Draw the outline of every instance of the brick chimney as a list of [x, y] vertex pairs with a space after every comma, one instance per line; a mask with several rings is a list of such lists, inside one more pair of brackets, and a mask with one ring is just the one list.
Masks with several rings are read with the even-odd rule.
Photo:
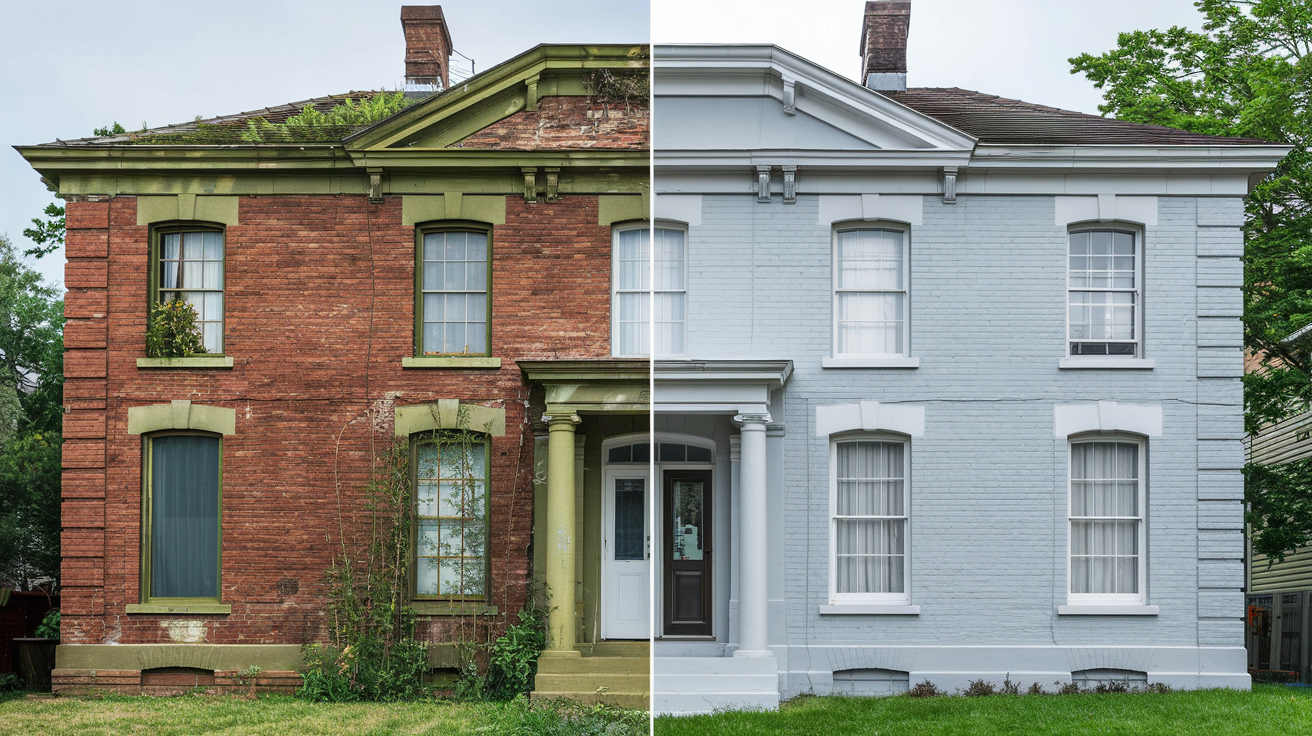
[[437, 91], [449, 88], [449, 62], [452, 51], [452, 42], [440, 5], [426, 6], [401, 6], [401, 20], [406, 42], [405, 65], [405, 80], [407, 89], [416, 88]]
[[871, 0], [866, 3], [860, 51], [863, 61], [862, 80], [868, 88], [882, 92], [905, 91], [907, 69], [906, 50], [911, 9], [911, 0]]

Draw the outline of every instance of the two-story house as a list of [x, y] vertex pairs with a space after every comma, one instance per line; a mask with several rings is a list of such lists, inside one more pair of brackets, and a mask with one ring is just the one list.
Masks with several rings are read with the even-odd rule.
[[[1045, 686], [1076, 681], [1247, 688], [1243, 627], [1242, 202], [1250, 183], [1272, 169], [1288, 147], [1121, 122], [960, 89], [907, 88], [906, 47], [910, 2], [879, 0], [865, 4], [860, 85], [772, 45], [657, 45], [654, 50], [654, 377], [655, 607], [653, 710], [692, 713], [724, 706], [770, 707], [797, 693], [894, 693], [925, 679], [950, 692], [976, 679]], [[621, 454], [605, 469], [613, 493], [634, 473]]]
[[[536, 555], [554, 635], [537, 683], [541, 691], [598, 697], [586, 655], [611, 655], [602, 671], [619, 676], [605, 698], [646, 707], [646, 608], [641, 631], [616, 630], [610, 638], [645, 640], [638, 645], [598, 647], [598, 535], [582, 533], [583, 521], [599, 516], [600, 485], [573, 468], [598, 463], [605, 438], [647, 427], [649, 361], [611, 359], [612, 249], [617, 242], [643, 248], [649, 197], [648, 98], [618, 94], [606, 79], [647, 78], [647, 46], [541, 45], [454, 86], [447, 75], [452, 40], [439, 6], [403, 7], [408, 83], [420, 99], [370, 127], [278, 127], [309, 105], [320, 112], [375, 93], [351, 93], [135, 133], [17, 148], [67, 204], [65, 440], [63, 455], [63, 625], [54, 680], [55, 691], [106, 690], [149, 693], [223, 684], [250, 665], [262, 667], [261, 687], [293, 688], [302, 644], [327, 640], [325, 571], [335, 556], [356, 546], [368, 527], [364, 489], [381, 449], [400, 441], [411, 459], [415, 519], [410, 593], [435, 670], [453, 667], [456, 643], [489, 641], [525, 606]], [[148, 307], [179, 298], [196, 306], [206, 353], [188, 357], [148, 357], [146, 349]], [[446, 463], [447, 431], [474, 432], [468, 462]]]

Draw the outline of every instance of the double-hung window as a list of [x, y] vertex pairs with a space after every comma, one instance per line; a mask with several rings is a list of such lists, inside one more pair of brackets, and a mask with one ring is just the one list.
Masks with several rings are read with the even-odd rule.
[[1089, 229], [1072, 231], [1069, 236], [1068, 281], [1068, 348], [1070, 356], [1110, 356], [1128, 358], [1142, 358], [1141, 333], [1141, 282], [1142, 260], [1136, 232], [1119, 229]]
[[837, 231], [834, 264], [834, 351], [836, 357], [899, 357], [907, 355], [907, 231], [890, 228], [864, 228]]
[[[614, 239], [613, 354], [617, 356], [678, 356], [686, 353], [686, 231], [677, 228], [636, 225], [616, 229]], [[654, 334], [654, 350], [650, 348], [650, 337]]]
[[1136, 439], [1099, 439], [1071, 441], [1070, 446], [1069, 566], [1069, 603], [1074, 604], [1140, 604], [1144, 602], [1145, 573], [1143, 559], [1145, 536], [1144, 509], [1145, 445]]
[[416, 491], [415, 598], [481, 600], [486, 598], [487, 562], [487, 469], [488, 448], [485, 440], [470, 440], [466, 434], [438, 435], [413, 442]]
[[416, 335], [419, 356], [464, 355], [489, 355], [490, 291], [490, 252], [488, 231], [467, 228], [451, 229], [425, 229], [419, 232]]
[[908, 447], [904, 440], [860, 438], [836, 440], [831, 447], [831, 598], [834, 603], [869, 603], [908, 604]]
[[221, 436], [195, 433], [167, 433], [147, 436], [145, 442], [145, 484], [143, 526], [143, 581], [142, 602], [218, 601], [220, 597]]
[[219, 354], [224, 353], [224, 232], [216, 229], [183, 228], [161, 228], [155, 232], [156, 246], [155, 301], [159, 303], [182, 300], [192, 305], [196, 311], [206, 353]]

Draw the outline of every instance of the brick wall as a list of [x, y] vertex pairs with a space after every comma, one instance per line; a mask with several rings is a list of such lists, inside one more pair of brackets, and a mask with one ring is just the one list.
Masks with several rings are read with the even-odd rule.
[[[598, 223], [596, 196], [565, 196], [555, 203], [530, 205], [508, 196], [505, 225], [493, 228], [493, 354], [503, 359], [501, 370], [402, 370], [401, 359], [413, 353], [414, 229], [402, 224], [400, 197], [372, 206], [364, 196], [242, 196], [238, 224], [226, 229], [225, 353], [235, 361], [232, 370], [137, 369], [136, 358], [144, 357], [149, 227], [136, 225], [136, 201], [132, 197], [68, 203], [68, 238], [63, 547], [64, 643], [169, 643], [168, 623], [178, 616], [125, 614], [125, 605], [139, 601], [142, 438], [127, 433], [127, 408], [182, 399], [236, 410], [236, 433], [224, 439], [222, 599], [233, 606], [231, 615], [187, 617], [204, 621], [205, 643], [293, 644], [324, 639], [323, 572], [338, 541], [340, 503], [347, 536], [363, 533], [358, 496], [372, 452], [391, 441], [391, 408], [445, 398], [505, 407], [507, 434], [492, 441], [490, 496], [490, 602], [502, 611], [494, 626], [522, 607], [528, 574], [532, 508], [532, 437], [524, 418], [527, 397], [515, 359], [608, 357], [610, 230]], [[433, 617], [421, 625], [421, 636], [440, 641], [459, 619]]]
[[591, 97], [569, 96], [550, 96], [538, 100], [537, 109], [518, 112], [460, 141], [456, 146], [462, 148], [526, 150], [545, 148], [590, 148], [623, 149], [645, 148], [649, 139], [650, 106], [647, 99], [603, 102]]

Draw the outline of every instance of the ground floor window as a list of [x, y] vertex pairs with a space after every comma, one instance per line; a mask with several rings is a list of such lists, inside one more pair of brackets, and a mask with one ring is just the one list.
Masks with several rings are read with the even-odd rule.
[[486, 595], [487, 565], [487, 441], [481, 440], [469, 441], [465, 435], [429, 437], [414, 444], [416, 484], [415, 597], [420, 598], [451, 599], [483, 599]]
[[907, 496], [907, 442], [872, 438], [836, 441], [833, 445], [831, 473], [832, 479], [832, 576], [831, 593], [835, 601], [901, 603], [907, 602], [908, 511]]
[[143, 539], [145, 567], [143, 601], [162, 599], [185, 599], [218, 600], [220, 596], [221, 437], [206, 434], [189, 433], [148, 435], [145, 448], [146, 484]]
[[1145, 533], [1143, 511], [1144, 448], [1141, 442], [1129, 439], [1099, 440], [1073, 440], [1070, 445], [1069, 592], [1071, 603], [1113, 604], [1142, 603], [1144, 574], [1142, 555]]

